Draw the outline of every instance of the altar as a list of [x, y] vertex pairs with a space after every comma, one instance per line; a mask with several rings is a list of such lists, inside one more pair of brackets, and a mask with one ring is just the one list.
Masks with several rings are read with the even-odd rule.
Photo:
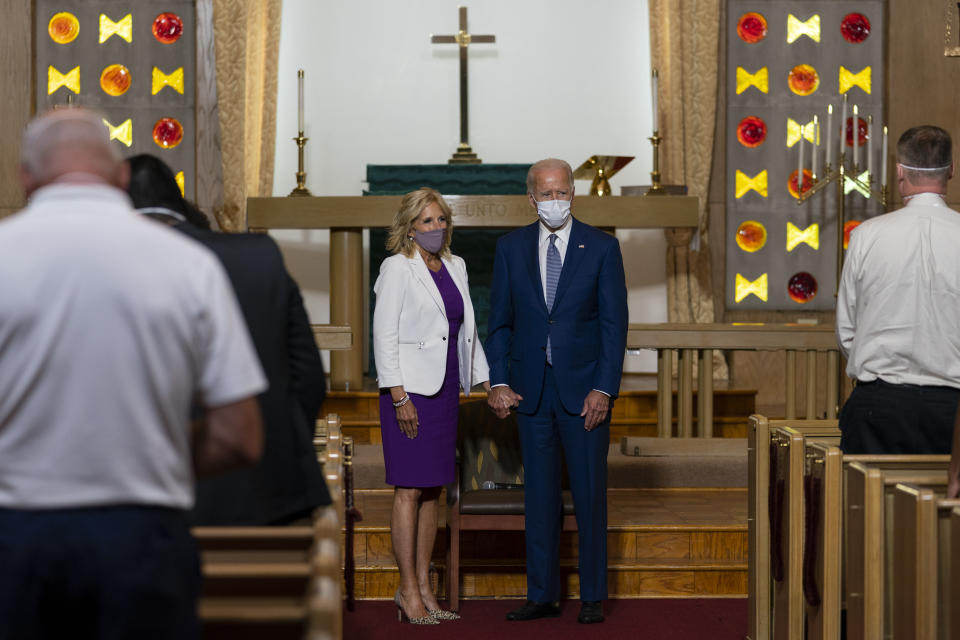
[[[353, 349], [331, 352], [330, 382], [332, 390], [362, 389], [364, 372], [363, 349], [367, 312], [364, 301], [362, 232], [364, 228], [388, 228], [401, 202], [401, 195], [372, 195], [368, 196], [286, 197], [260, 197], [247, 199], [248, 230], [261, 232], [276, 229], [330, 229], [330, 324], [350, 326]], [[698, 222], [698, 201], [695, 196], [575, 196], [572, 213], [581, 221], [610, 231], [621, 229], [695, 228]], [[453, 223], [457, 229], [507, 229], [527, 225], [533, 221], [534, 215], [526, 195], [444, 195], [453, 212]], [[628, 288], [632, 274], [626, 273]]]

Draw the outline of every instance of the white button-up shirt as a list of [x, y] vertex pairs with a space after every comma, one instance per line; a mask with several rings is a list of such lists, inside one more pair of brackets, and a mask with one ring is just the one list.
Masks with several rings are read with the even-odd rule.
[[865, 221], [852, 232], [838, 294], [836, 328], [839, 343], [848, 360], [847, 375], [866, 382], [879, 378], [888, 383], [960, 387], [960, 214], [947, 207], [942, 197], [931, 192], [914, 195], [902, 209]]

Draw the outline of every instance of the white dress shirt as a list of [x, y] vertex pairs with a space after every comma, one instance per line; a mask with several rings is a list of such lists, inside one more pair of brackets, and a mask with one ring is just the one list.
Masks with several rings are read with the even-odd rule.
[[561, 228], [555, 231], [550, 231], [541, 221], [539, 227], [539, 241], [538, 246], [540, 273], [541, 284], [544, 296], [544, 300], [546, 300], [546, 269], [547, 251], [550, 244], [549, 238], [551, 234], [557, 234], [557, 239], [555, 245], [560, 255], [561, 267], [564, 261], [572, 226], [571, 217], [569, 216]]
[[836, 327], [839, 344], [848, 359], [847, 375], [865, 382], [879, 378], [888, 383], [960, 387], [960, 222], [960, 214], [947, 207], [942, 197], [933, 193], [921, 193], [911, 198], [902, 209], [868, 220], [856, 228], [851, 235], [838, 293]]

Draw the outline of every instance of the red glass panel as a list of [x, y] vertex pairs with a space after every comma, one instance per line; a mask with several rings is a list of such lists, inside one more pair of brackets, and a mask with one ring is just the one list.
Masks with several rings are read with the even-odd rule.
[[863, 14], [857, 13], [850, 13], [842, 20], [840, 29], [844, 39], [851, 43], [856, 44], [862, 42], [869, 36], [871, 27], [870, 22]]
[[[794, 170], [790, 175], [788, 179], [788, 189], [792, 197], [799, 199], [799, 196], [797, 190], [797, 170]], [[812, 172], [807, 169], [803, 169], [803, 192], [805, 193], [812, 188], [813, 180]]]
[[181, 36], [183, 32], [183, 21], [179, 16], [171, 12], [166, 12], [158, 15], [155, 19], [152, 26], [152, 32], [155, 38], [160, 42], [164, 44], [171, 44], [177, 41]]
[[765, 123], [761, 118], [754, 116], [747, 116], [739, 124], [737, 130], [737, 139], [743, 145], [750, 148], [757, 147], [765, 141], [767, 130]]
[[791, 299], [798, 303], [806, 303], [813, 299], [816, 295], [818, 286], [815, 278], [807, 272], [799, 272], [790, 277], [788, 284], [788, 293]]
[[788, 84], [791, 90], [798, 95], [804, 96], [809, 95], [816, 91], [820, 83], [819, 75], [813, 66], [805, 64], [801, 64], [794, 67], [790, 72], [788, 76]]
[[763, 15], [755, 12], [750, 12], [741, 16], [738, 22], [737, 29], [737, 33], [742, 40], [748, 43], [755, 43], [765, 38], [767, 34], [767, 23]]
[[[862, 148], [865, 144], [866, 146], [868, 129], [867, 122], [863, 119], [858, 117], [858, 146]], [[847, 119], [845, 126], [845, 141], [847, 146], [852, 147], [853, 145], [853, 118], [851, 117]]]
[[181, 124], [175, 118], [165, 117], [157, 121], [153, 129], [153, 140], [159, 146], [166, 149], [175, 147], [180, 143], [183, 137], [183, 129]]

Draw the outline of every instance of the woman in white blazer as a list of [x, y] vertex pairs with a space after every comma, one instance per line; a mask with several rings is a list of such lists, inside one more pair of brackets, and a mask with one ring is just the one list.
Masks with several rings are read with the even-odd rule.
[[373, 327], [373, 343], [380, 394], [380, 414], [386, 481], [395, 486], [391, 526], [393, 546], [400, 573], [400, 586], [395, 595], [399, 618], [418, 624], [437, 624], [439, 620], [457, 619], [456, 614], [441, 609], [430, 587], [429, 569], [437, 526], [441, 487], [454, 481], [457, 422], [460, 389], [467, 395], [476, 383], [489, 390], [488, 365], [478, 338], [464, 260], [451, 254], [452, 214], [439, 192], [425, 187], [405, 195], [390, 230], [386, 247], [395, 254], [383, 261], [374, 289], [376, 298]]

